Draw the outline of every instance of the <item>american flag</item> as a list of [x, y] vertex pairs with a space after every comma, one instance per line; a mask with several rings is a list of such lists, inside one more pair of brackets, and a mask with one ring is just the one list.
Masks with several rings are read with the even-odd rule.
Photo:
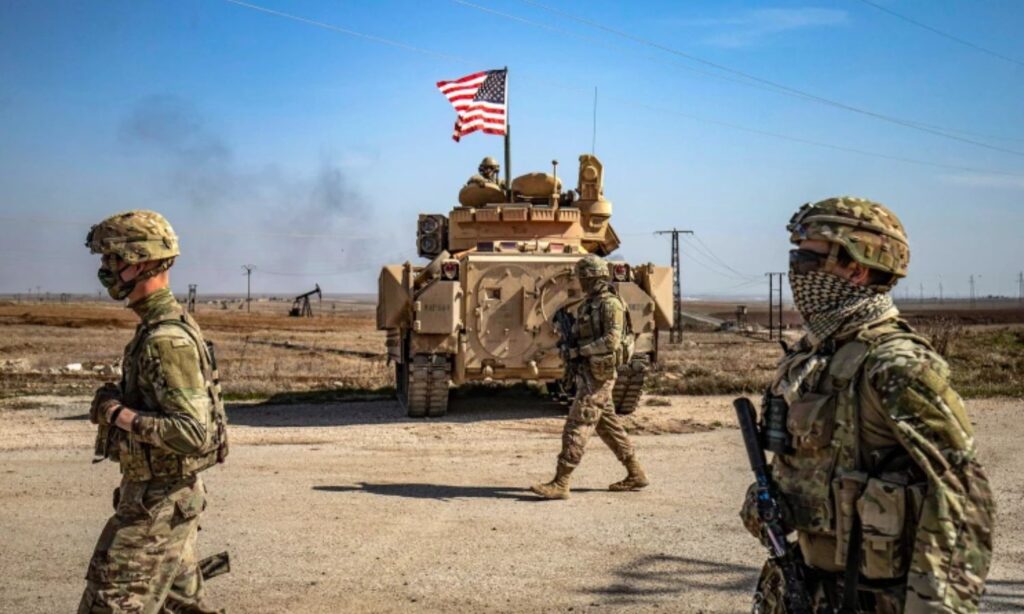
[[507, 131], [506, 116], [506, 88], [507, 68], [474, 73], [455, 80], [437, 82], [437, 86], [455, 108], [457, 116], [452, 137], [457, 143], [464, 135], [480, 130], [488, 134], [505, 135]]

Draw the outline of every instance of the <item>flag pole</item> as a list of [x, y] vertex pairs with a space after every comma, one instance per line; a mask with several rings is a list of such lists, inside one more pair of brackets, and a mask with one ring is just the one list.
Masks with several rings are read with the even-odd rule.
[[509, 117], [510, 101], [508, 95], [509, 74], [507, 66], [504, 67], [505, 75], [505, 119], [506, 125], [504, 139], [504, 153], [505, 175], [505, 180], [508, 202], [513, 202], [511, 186], [510, 161], [510, 130]]

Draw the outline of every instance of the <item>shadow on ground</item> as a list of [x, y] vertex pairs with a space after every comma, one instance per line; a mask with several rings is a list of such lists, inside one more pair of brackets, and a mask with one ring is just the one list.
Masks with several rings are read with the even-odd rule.
[[982, 601], [981, 612], [1019, 612], [1024, 611], [1024, 580], [988, 580], [986, 584], [986, 592]]
[[[526, 501], [544, 502], [526, 488], [495, 486], [464, 486], [418, 483], [376, 484], [363, 482], [350, 486], [313, 486], [314, 491], [337, 493], [360, 492], [383, 496], [447, 501], [462, 498], [508, 499]], [[599, 489], [574, 489], [573, 493], [595, 492]]]
[[740, 565], [664, 554], [642, 556], [615, 570], [613, 580], [609, 585], [583, 590], [588, 594], [601, 598], [602, 604], [622, 606], [641, 603], [664, 602], [666, 598], [677, 596], [683, 601], [690, 592], [712, 592], [731, 593], [741, 596], [751, 596], [760, 571], [758, 567]]
[[[310, 426], [314, 427], [398, 423], [421, 424], [431, 420], [452, 423], [466, 423], [482, 421], [556, 417], [565, 413], [564, 406], [525, 388], [507, 387], [503, 388], [473, 388], [452, 391], [447, 415], [441, 418], [429, 419], [410, 419], [395, 398], [362, 398], [325, 402], [320, 391], [311, 391], [308, 404], [291, 400], [285, 404], [275, 404], [272, 399], [256, 404], [228, 404], [227, 411], [230, 424], [260, 427], [293, 427]], [[304, 393], [289, 393], [291, 399]]]

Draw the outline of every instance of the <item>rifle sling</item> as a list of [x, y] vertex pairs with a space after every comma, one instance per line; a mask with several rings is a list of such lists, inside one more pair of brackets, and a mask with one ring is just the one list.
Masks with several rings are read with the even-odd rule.
[[862, 531], [859, 514], [855, 513], [847, 545], [846, 568], [844, 572], [843, 587], [843, 600], [840, 610], [840, 614], [855, 614], [858, 610], [858, 588], [860, 572]]

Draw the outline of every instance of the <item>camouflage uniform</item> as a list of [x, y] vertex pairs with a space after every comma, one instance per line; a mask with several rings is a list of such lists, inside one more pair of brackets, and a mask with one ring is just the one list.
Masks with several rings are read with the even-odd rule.
[[587, 256], [576, 267], [587, 295], [578, 310], [572, 333], [581, 363], [576, 371], [576, 395], [563, 428], [562, 450], [558, 458], [556, 477], [552, 482], [533, 486], [531, 490], [545, 498], [564, 498], [568, 496], [568, 477], [581, 461], [587, 441], [596, 429], [599, 436], [628, 470], [627, 478], [610, 486], [611, 490], [634, 490], [648, 485], [646, 476], [636, 458], [634, 448], [614, 408], [612, 397], [618, 366], [622, 361], [622, 341], [626, 316], [625, 305], [608, 282], [607, 265], [595, 256]]
[[478, 173], [474, 175], [467, 181], [467, 185], [476, 185], [482, 187], [493, 185], [504, 187], [505, 183], [500, 177], [500, 164], [492, 157], [488, 156], [483, 159], [478, 167]]
[[[887, 209], [868, 200], [833, 199], [802, 208], [791, 223], [794, 244], [809, 238], [841, 245], [854, 260], [893, 277], [851, 305], [862, 305], [838, 322], [824, 311], [808, 318], [808, 334], [782, 358], [762, 411], [762, 431], [771, 431], [771, 424], [785, 423], [787, 451], [773, 455], [772, 477], [783, 504], [785, 524], [796, 532], [816, 603], [838, 607], [849, 562], [856, 562], [858, 589], [854, 609], [863, 612], [977, 612], [991, 558], [994, 504], [986, 475], [977, 460], [972, 428], [961, 399], [950, 386], [948, 364], [902, 320], [889, 299], [888, 288], [905, 274], [909, 257], [902, 225]], [[755, 611], [784, 613], [779, 572], [769, 561], [760, 580]], [[762, 537], [752, 488], [740, 513], [749, 531]], [[795, 303], [808, 305], [805, 275], [792, 271]], [[784, 421], [771, 414], [773, 397], [789, 406]], [[871, 235], [868, 240], [851, 238], [852, 234]]]
[[[217, 612], [204, 604], [203, 576], [195, 549], [200, 516], [206, 506], [206, 489], [198, 473], [224, 459], [227, 449], [224, 414], [212, 354], [194, 321], [184, 313], [169, 290], [161, 289], [130, 305], [141, 321], [134, 337], [124, 350], [122, 382], [113, 393], [123, 406], [137, 412], [129, 433], [113, 425], [101, 427], [97, 440], [97, 454], [120, 463], [122, 483], [114, 492], [115, 514], [108, 521], [98, 541], [86, 575], [87, 585], [79, 606], [80, 614], [116, 612], [146, 613], [167, 612]], [[112, 235], [125, 236], [154, 220], [152, 212], [131, 212], [135, 219], [112, 218], [94, 228], [87, 244], [98, 252], [112, 247], [125, 254], [124, 245], [108, 239]], [[171, 249], [166, 242], [140, 257], [142, 262], [177, 252], [176, 239]], [[165, 231], [174, 236], [168, 224]]]

